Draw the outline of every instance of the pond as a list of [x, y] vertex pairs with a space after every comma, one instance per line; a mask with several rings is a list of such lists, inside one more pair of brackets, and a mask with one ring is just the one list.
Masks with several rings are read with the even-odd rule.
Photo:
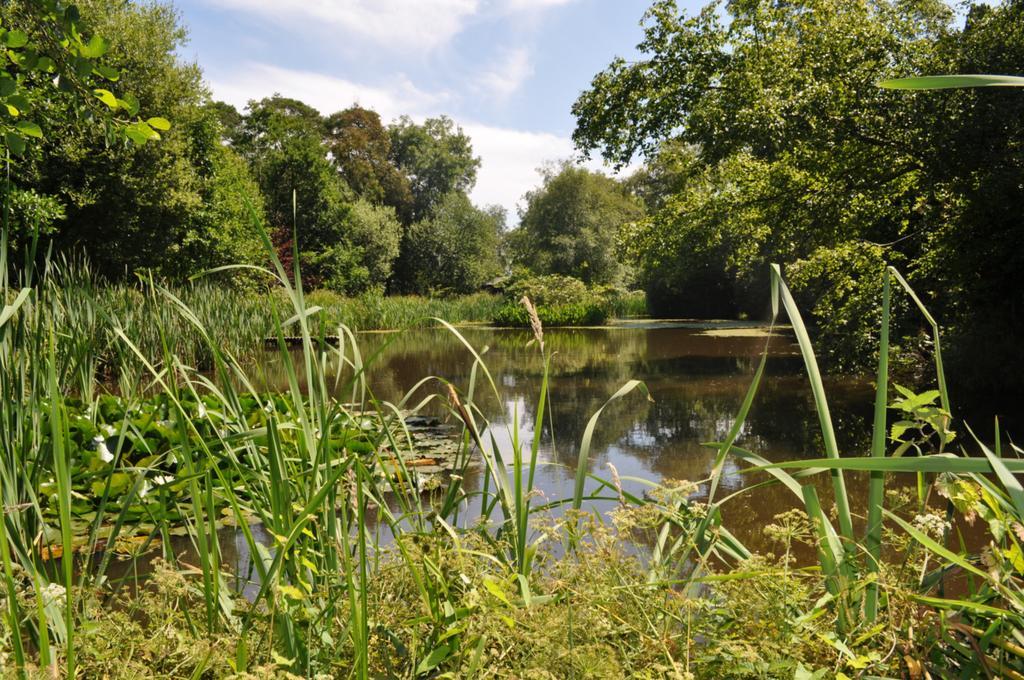
[[[643, 380], [651, 395], [649, 401], [638, 391], [606, 408], [596, 429], [588, 465], [593, 474], [610, 479], [609, 463], [615, 466], [627, 492], [641, 496], [648, 487], [639, 480], [706, 480], [716, 453], [703, 443], [722, 440], [731, 428], [765, 346], [767, 330], [759, 324], [739, 322], [668, 322], [632, 321], [599, 328], [547, 329], [543, 339], [553, 354], [550, 387], [550, 419], [545, 418], [535, 488], [546, 500], [571, 499], [581, 439], [588, 420], [628, 379]], [[798, 349], [787, 328], [772, 336], [766, 376], [737, 443], [774, 461], [823, 456], [818, 419]], [[507, 460], [511, 458], [510, 428], [518, 421], [521, 440], [530, 443], [542, 377], [542, 360], [529, 330], [463, 327], [458, 330], [482, 356], [497, 386], [499, 399], [478, 380], [476, 401], [490, 421], [492, 430]], [[357, 335], [363, 357], [371, 357], [367, 381], [376, 398], [396, 403], [425, 376], [437, 376], [453, 383], [463, 392], [467, 389], [474, 357], [459, 338], [447, 329], [425, 329], [391, 333], [365, 333]], [[868, 450], [873, 398], [872, 385], [863, 379], [826, 379], [826, 387], [841, 452], [858, 456]], [[765, 547], [761, 529], [777, 514], [794, 507], [795, 497], [783, 487], [771, 486], [733, 500], [725, 510], [725, 525], [751, 548]], [[728, 462], [718, 497], [765, 478], [741, 473], [737, 463]], [[271, 357], [262, 367], [266, 388], [287, 389], [287, 378], [278, 361]], [[433, 392], [439, 395], [430, 413], [443, 414], [446, 398], [443, 383], [434, 380], [420, 387], [410, 404]], [[848, 484], [855, 499], [866, 496], [864, 475], [850, 474]], [[480, 489], [482, 468], [465, 478], [467, 492]], [[831, 498], [827, 476], [821, 475], [823, 499]], [[459, 519], [471, 523], [479, 504]], [[604, 512], [615, 504], [601, 501], [595, 505]], [[339, 388], [338, 399], [347, 400], [351, 393]], [[695, 499], [708, 492], [703, 486]]]

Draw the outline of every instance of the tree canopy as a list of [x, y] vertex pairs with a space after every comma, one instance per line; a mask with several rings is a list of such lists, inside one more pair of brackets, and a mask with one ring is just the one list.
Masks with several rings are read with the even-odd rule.
[[854, 338], [853, 344], [831, 343], [833, 360], [853, 366], [869, 358], [875, 346], [870, 329], [877, 318], [880, 265], [901, 266], [950, 323], [955, 346], [966, 348], [980, 321], [991, 316], [1019, 327], [1020, 290], [1011, 274], [1023, 252], [1012, 240], [1020, 227], [1024, 195], [1020, 159], [1022, 100], [1018, 91], [951, 91], [910, 93], [877, 87], [886, 78], [933, 73], [1019, 73], [1024, 70], [1023, 3], [1013, 0], [996, 7], [970, 6], [962, 30], [945, 3], [934, 0], [805, 0], [794, 3], [748, 0], [709, 4], [694, 15], [685, 14], [670, 0], [655, 2], [644, 16], [639, 60], [614, 59], [572, 107], [578, 123], [573, 137], [579, 149], [621, 165], [642, 157], [648, 168], [630, 183], [649, 213], [628, 229], [623, 241], [657, 312], [703, 314], [762, 313], [767, 263], [790, 264], [794, 287], [826, 338]]
[[564, 162], [543, 168], [541, 186], [526, 195], [526, 207], [521, 216], [521, 224], [509, 237], [513, 263], [541, 274], [558, 274], [575, 277], [589, 284], [621, 283], [624, 273], [621, 264], [619, 233], [624, 226], [642, 216], [642, 206], [628, 192], [623, 184], [600, 173]]

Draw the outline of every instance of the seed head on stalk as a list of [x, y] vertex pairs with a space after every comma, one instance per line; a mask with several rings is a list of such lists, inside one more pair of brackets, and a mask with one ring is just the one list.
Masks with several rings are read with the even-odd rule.
[[527, 296], [524, 295], [519, 302], [526, 308], [530, 320], [530, 324], [535, 338], [542, 352], [544, 348], [543, 333], [543, 329], [536, 308]]

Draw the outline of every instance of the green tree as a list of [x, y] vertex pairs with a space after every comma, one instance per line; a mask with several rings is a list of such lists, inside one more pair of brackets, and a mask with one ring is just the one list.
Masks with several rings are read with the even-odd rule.
[[[1020, 396], [1024, 389], [1017, 377], [1024, 365], [1016, 339], [1024, 330], [1024, 288], [1020, 284], [1020, 273], [1024, 267], [1024, 120], [1024, 91], [1018, 88], [983, 88], [932, 92], [899, 93], [921, 110], [923, 123], [917, 133], [930, 200], [924, 206], [928, 227], [914, 234], [913, 284], [928, 296], [951, 341], [948, 354], [951, 374], [988, 396], [999, 392]], [[976, 4], [968, 9], [962, 30], [943, 37], [932, 65], [903, 75], [963, 73], [1024, 74], [1024, 2], [1014, 0], [995, 6]]]
[[475, 207], [463, 192], [451, 192], [440, 201], [430, 218], [412, 225], [407, 236], [408, 249], [407, 262], [409, 267], [408, 278], [413, 290], [424, 293], [468, 293], [478, 291], [483, 284], [501, 273], [502, 269], [499, 257], [499, 248], [505, 221], [504, 211], [499, 206], [483, 210]]
[[378, 114], [373, 111], [356, 105], [328, 116], [324, 122], [326, 143], [333, 163], [347, 183], [357, 195], [373, 203], [391, 206], [404, 221], [410, 220], [414, 209], [411, 188], [408, 178], [393, 165], [390, 157], [391, 139]]
[[623, 183], [601, 174], [565, 162], [542, 169], [543, 181], [540, 187], [526, 195], [527, 206], [521, 217], [521, 224], [510, 238], [514, 263], [540, 274], [560, 274], [575, 277], [589, 284], [620, 283], [623, 275], [617, 244], [620, 229], [642, 216], [642, 205], [629, 194]]
[[[927, 217], [921, 206], [928, 200], [919, 145], [921, 127], [936, 119], [934, 109], [875, 86], [880, 79], [922, 69], [934, 60], [938, 43], [954, 30], [950, 8], [935, 0], [892, 2], [885, 0], [806, 0], [794, 3], [742, 0], [710, 4], [694, 16], [682, 15], [671, 0], [655, 2], [644, 18], [639, 61], [616, 60], [595, 78], [573, 107], [578, 120], [574, 138], [581, 151], [599, 150], [606, 159], [622, 165], [642, 153], [651, 164], [666, 163], [667, 141], [691, 149], [695, 155], [669, 197], [648, 203], [655, 211], [630, 232], [628, 244], [656, 311], [667, 313], [761, 312], [750, 291], [761, 291], [760, 279], [769, 261], [794, 262], [855, 240], [908, 252], [920, 246], [907, 237], [925, 228]], [[844, 279], [839, 285], [876, 285], [853, 266], [875, 260], [855, 257], [829, 270]], [[845, 330], [863, 334], [862, 318], [850, 318]], [[825, 308], [812, 310], [818, 323], [828, 322]], [[816, 305], [809, 292], [805, 303]]]
[[398, 257], [400, 244], [404, 229], [392, 207], [375, 205], [361, 198], [353, 206], [349, 216], [346, 235], [348, 241], [353, 247], [358, 249], [367, 272], [367, 286], [382, 292], [391, 277], [394, 263]]
[[354, 195], [332, 166], [323, 143], [323, 121], [316, 109], [297, 100], [276, 95], [257, 101], [250, 101], [241, 127], [234, 141], [234, 146], [248, 161], [266, 199], [268, 222], [284, 239], [290, 236], [294, 223], [300, 250], [310, 252], [321, 251], [339, 243]]
[[413, 198], [412, 218], [422, 220], [431, 214], [436, 206], [451, 192], [469, 192], [475, 184], [480, 158], [474, 157], [470, 138], [447, 116], [427, 119], [422, 125], [415, 124], [408, 116], [404, 116], [389, 127], [391, 161], [408, 178]]
[[324, 121], [315, 109], [299, 101], [276, 96], [251, 102], [233, 143], [249, 160], [267, 200], [268, 220], [275, 227], [284, 256], [290, 251], [293, 220], [307, 285], [323, 287], [350, 295], [383, 288], [390, 276], [399, 251], [403, 228], [392, 207], [374, 205], [372, 201], [357, 197], [327, 153], [339, 150], [327, 144], [338, 142], [339, 117], [332, 123]]
[[180, 62], [176, 53], [187, 37], [176, 11], [170, 5], [157, 3], [142, 6], [113, 0], [90, 0], [79, 5], [83, 21], [99, 34], [116, 36], [104, 56], [104, 63], [120, 72], [119, 86], [134, 93], [142, 110], [164, 111], [176, 124], [163, 134], [162, 142], [139, 147], [124, 143], [109, 144], [107, 139], [79, 121], [73, 96], [42, 99], [38, 110], [47, 130], [47, 139], [17, 163], [13, 175], [17, 187], [53, 199], [62, 216], [52, 221], [52, 236], [58, 248], [83, 248], [100, 271], [112, 277], [122, 277], [139, 268], [151, 268], [170, 275], [185, 275], [213, 265], [256, 260], [259, 242], [243, 199], [260, 209], [261, 199], [246, 170], [232, 150], [221, 148], [218, 122], [202, 107], [208, 96], [197, 65]]

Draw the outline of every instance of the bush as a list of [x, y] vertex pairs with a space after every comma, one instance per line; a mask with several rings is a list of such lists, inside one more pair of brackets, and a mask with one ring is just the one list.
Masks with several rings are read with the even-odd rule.
[[[605, 323], [608, 317], [608, 310], [595, 303], [575, 303], [547, 306], [537, 306], [538, 317], [545, 326], [580, 326], [601, 325]], [[509, 301], [498, 310], [493, 320], [495, 325], [509, 327], [524, 327], [530, 325], [529, 315], [523, 305]]]
[[499, 326], [529, 326], [529, 316], [520, 301], [525, 295], [536, 305], [542, 323], [551, 326], [603, 325], [611, 316], [638, 316], [646, 313], [646, 298], [641, 291], [627, 291], [611, 286], [599, 286], [589, 287], [580, 280], [573, 277], [555, 274], [522, 278], [513, 282], [506, 290], [507, 300], [492, 320]]
[[590, 302], [595, 297], [582, 281], [573, 277], [555, 274], [551, 275], [529, 277], [515, 281], [507, 289], [507, 294], [512, 300], [517, 302], [524, 296], [528, 297], [536, 306], [556, 306], [569, 304]]

